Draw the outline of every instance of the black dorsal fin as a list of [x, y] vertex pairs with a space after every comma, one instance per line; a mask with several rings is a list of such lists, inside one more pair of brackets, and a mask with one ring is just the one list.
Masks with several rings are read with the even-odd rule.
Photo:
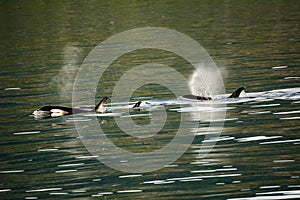
[[139, 108], [141, 103], [143, 102], [139, 101], [137, 103], [136, 102], [132, 108]]
[[95, 111], [98, 112], [104, 113], [105, 111], [105, 107], [104, 106], [105, 102], [110, 98], [106, 96], [97, 104], [96, 108], [95, 106]]
[[239, 88], [232, 93], [228, 98], [238, 98], [240, 96], [241, 92], [245, 90], [245, 87], [241, 87]]

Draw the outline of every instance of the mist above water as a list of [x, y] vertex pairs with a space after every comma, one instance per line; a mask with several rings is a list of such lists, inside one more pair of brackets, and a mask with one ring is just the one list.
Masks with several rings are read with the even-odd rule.
[[213, 69], [209, 66], [202, 63], [199, 63], [193, 72], [189, 79], [188, 84], [191, 94], [198, 96], [211, 97], [217, 94], [223, 93], [224, 91], [224, 87], [223, 83], [220, 78], [221, 77], [221, 73], [220, 73], [214, 69]]
[[61, 98], [66, 99], [71, 99], [72, 95], [73, 87], [77, 71], [80, 66], [79, 63], [78, 65], [81, 51], [78, 47], [70, 46], [66, 46], [63, 53], [64, 55], [64, 64], [58, 74], [53, 78], [53, 82], [55, 82], [57, 86], [59, 92], [61, 96]]

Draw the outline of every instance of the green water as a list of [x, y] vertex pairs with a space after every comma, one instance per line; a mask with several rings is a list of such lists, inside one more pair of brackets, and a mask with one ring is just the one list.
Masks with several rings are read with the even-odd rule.
[[[299, 184], [300, 169], [299, 140], [299, 92], [287, 98], [271, 98], [267, 101], [231, 104], [221, 137], [212, 151], [204, 158], [197, 158], [200, 145], [204, 144], [202, 135], [196, 136], [190, 148], [177, 160], [169, 166], [156, 171], [144, 173], [128, 173], [112, 169], [91, 156], [78, 136], [72, 116], [51, 119], [37, 120], [30, 116], [33, 111], [44, 105], [71, 105], [73, 86], [77, 70], [84, 59], [99, 43], [116, 34], [133, 28], [158, 27], [173, 29], [190, 37], [202, 45], [211, 56], [223, 75], [225, 89], [228, 93], [240, 86], [247, 86], [247, 92], [256, 92], [292, 88], [299, 88], [300, 30], [300, 5], [297, 1], [112, 1], [0, 1], [0, 68], [1, 141], [0, 192], [1, 199], [91, 199], [95, 198], [118, 199], [226, 199], [272, 195], [296, 199], [300, 199]], [[145, 50], [133, 52], [122, 57], [108, 68], [97, 89], [96, 97], [111, 96], [114, 85], [124, 72], [139, 64], [157, 62], [173, 67], [187, 78], [193, 73], [193, 67], [183, 59], [169, 52]], [[172, 140], [178, 127], [180, 113], [170, 111], [178, 106], [165, 106], [169, 119], [164, 131], [153, 138], [142, 140], [128, 139], [121, 131], [112, 117], [98, 117], [102, 127], [114, 143], [127, 150], [135, 152], [147, 152], [160, 148]], [[175, 97], [167, 88], [149, 85], [141, 88], [134, 94], [135, 98], [143, 98], [164, 100]], [[136, 123], [146, 126], [150, 121], [146, 116], [135, 119]], [[149, 110], [141, 110], [136, 114], [147, 114]], [[248, 137], [254, 140], [240, 140]], [[86, 102], [76, 102], [84, 106]]]

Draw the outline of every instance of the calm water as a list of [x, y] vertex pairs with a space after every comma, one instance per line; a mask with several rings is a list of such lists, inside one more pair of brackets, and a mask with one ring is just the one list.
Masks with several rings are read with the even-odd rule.
[[[0, 93], [1, 139], [0, 194], [2, 199], [87, 199], [92, 198], [123, 199], [300, 199], [300, 124], [300, 73], [299, 69], [300, 49], [300, 5], [298, 1], [208, 1], [172, 2], [126, 1], [102, 2], [98, 1], [82, 2], [67, 1], [63, 2], [46, 1], [38, 2], [9, 1], [0, 3], [1, 14], [0, 33], [1, 84]], [[52, 119], [37, 120], [30, 114], [36, 109], [44, 105], [60, 105], [71, 106], [73, 83], [78, 67], [91, 50], [101, 42], [113, 35], [129, 29], [149, 26], [170, 28], [183, 33], [197, 41], [206, 49], [222, 72], [226, 92], [229, 93], [240, 86], [247, 86], [246, 90], [251, 100], [242, 102], [228, 102], [226, 118], [221, 136], [208, 141], [203, 138], [209, 121], [199, 117], [200, 128], [186, 133], [196, 135], [191, 146], [179, 159], [162, 169], [145, 173], [128, 173], [112, 169], [101, 163], [87, 151], [76, 130], [74, 121], [81, 123], [91, 120], [91, 116], [68, 116]], [[141, 99], [150, 102], [149, 108], [134, 112], [136, 123], [145, 126], [150, 123], [148, 114], [156, 100], [165, 105], [162, 109], [168, 114], [167, 123], [161, 133], [151, 138], [141, 139], [133, 139], [122, 133], [112, 116], [97, 116], [102, 128], [111, 140], [120, 147], [133, 152], [147, 152], [159, 149], [173, 139], [180, 122], [180, 116], [183, 112], [178, 104], [169, 104], [167, 100], [175, 98], [173, 94], [166, 88], [155, 85], [147, 85], [134, 92], [131, 102]], [[112, 64], [106, 71], [102, 81], [97, 88], [96, 97], [111, 96], [114, 85], [125, 71], [139, 64], [155, 62], [171, 66], [188, 78], [193, 72], [193, 68], [181, 58], [169, 52], [145, 50], [134, 52], [124, 56]], [[218, 141], [212, 151], [204, 158], [199, 158], [199, 149], [212, 141]], [[84, 100], [77, 105], [90, 106]], [[120, 157], [112, 154], [112, 158]], [[96, 127], [90, 127], [91, 132]]]

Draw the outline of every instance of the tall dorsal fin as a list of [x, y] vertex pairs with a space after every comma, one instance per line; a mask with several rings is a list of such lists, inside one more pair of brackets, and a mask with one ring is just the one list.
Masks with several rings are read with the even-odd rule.
[[95, 111], [98, 112], [104, 113], [105, 111], [105, 107], [104, 106], [105, 102], [110, 98], [106, 96], [97, 104], [96, 108], [95, 106]]
[[238, 98], [240, 96], [241, 92], [245, 90], [245, 87], [241, 87], [239, 88], [232, 93], [228, 98]]
[[141, 103], [143, 102], [139, 101], [137, 103], [136, 102], [132, 108], [139, 108]]

